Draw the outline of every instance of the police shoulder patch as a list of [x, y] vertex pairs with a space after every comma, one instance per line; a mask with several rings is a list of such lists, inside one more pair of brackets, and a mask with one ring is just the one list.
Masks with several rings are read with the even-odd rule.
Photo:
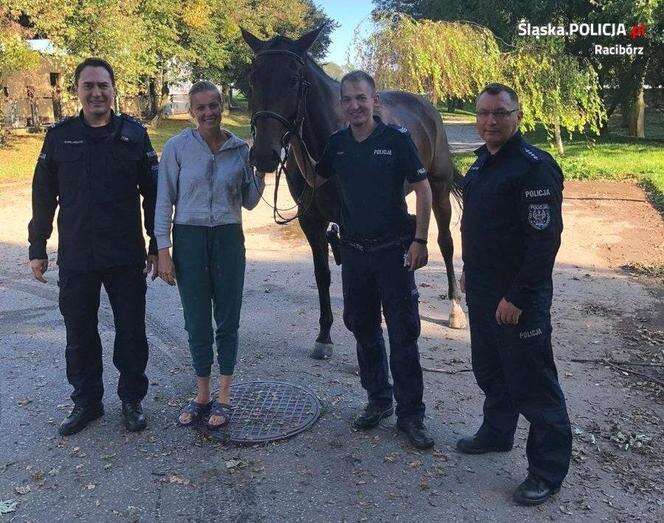
[[542, 157], [540, 151], [533, 147], [528, 144], [523, 144], [520, 148], [520, 150], [525, 157], [532, 163], [539, 163], [542, 161]]
[[54, 123], [50, 125], [48, 129], [54, 129], [62, 126], [72, 121], [78, 117], [76, 116], [67, 116]]
[[545, 203], [543, 204], [530, 204], [528, 208], [528, 222], [531, 227], [537, 230], [543, 230], [547, 228], [551, 221], [551, 213], [549, 204]]
[[140, 121], [134, 117], [123, 113], [120, 116], [127, 121], [135, 124], [138, 125], [143, 128], [146, 128], [145, 124], [144, 124]]
[[405, 135], [409, 134], [409, 130], [405, 126], [389, 123], [386, 126], [400, 133]]

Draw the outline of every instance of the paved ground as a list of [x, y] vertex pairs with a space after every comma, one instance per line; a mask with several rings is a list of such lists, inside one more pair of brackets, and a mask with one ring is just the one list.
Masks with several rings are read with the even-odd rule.
[[[554, 501], [536, 509], [516, 508], [509, 499], [512, 489], [524, 478], [527, 422], [521, 421], [515, 450], [504, 455], [467, 457], [453, 451], [456, 438], [473, 432], [480, 422], [481, 396], [470, 372], [469, 332], [447, 329], [448, 302], [441, 299], [445, 274], [440, 254], [433, 251], [431, 263], [416, 275], [422, 296], [422, 361], [425, 366], [459, 373], [425, 372], [425, 390], [429, 424], [438, 444], [434, 452], [413, 452], [393, 428], [393, 420], [366, 434], [352, 431], [349, 421], [363, 402], [351, 339], [341, 323], [340, 272], [333, 268], [334, 358], [324, 363], [307, 359], [317, 327], [317, 299], [308, 247], [296, 225], [282, 228], [273, 224], [266, 204], [245, 215], [248, 261], [237, 379], [281, 379], [309, 387], [324, 402], [325, 412], [313, 429], [287, 441], [254, 447], [224, 446], [174, 425], [178, 410], [194, 388], [177, 291], [156, 280], [148, 286], [148, 323], [151, 354], [148, 371], [151, 382], [145, 405], [150, 427], [140, 435], [123, 430], [115, 388], [117, 374], [111, 362], [112, 320], [107, 300], [103, 304], [99, 322], [105, 351], [106, 416], [75, 437], [57, 437], [56, 426], [70, 407], [64, 367], [65, 334], [57, 306], [56, 240], [48, 243], [52, 265], [46, 286], [28, 276], [25, 239], [29, 210], [29, 187], [17, 185], [0, 189], [0, 339], [1, 352], [0, 511], [14, 509], [0, 518], [19, 521], [196, 521], [206, 519], [240, 521], [308, 521], [599, 520], [664, 520], [662, 388], [608, 366], [571, 362], [572, 358], [616, 358], [664, 363], [662, 327], [664, 323], [661, 281], [618, 270], [625, 263], [662, 266], [664, 225], [637, 187], [625, 184], [568, 184], [565, 208], [566, 230], [555, 273], [554, 335], [557, 361], [575, 432], [574, 462], [563, 489]], [[626, 367], [656, 377], [657, 367]], [[455, 237], [458, 243], [458, 217], [454, 218]], [[634, 274], [646, 270], [635, 264]]]

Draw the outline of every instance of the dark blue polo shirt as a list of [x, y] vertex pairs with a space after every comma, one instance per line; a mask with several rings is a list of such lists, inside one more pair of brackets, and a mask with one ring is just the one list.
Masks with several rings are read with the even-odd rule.
[[376, 124], [374, 131], [363, 142], [356, 141], [349, 127], [334, 133], [329, 139], [323, 155], [316, 168], [317, 174], [324, 178], [335, 177], [341, 195], [341, 234], [348, 238], [362, 238], [370, 239], [398, 235], [408, 226], [408, 215], [404, 191], [404, 182], [413, 183], [426, 179], [427, 174], [419, 158], [415, 145], [406, 129], [384, 124], [378, 117], [374, 117]]

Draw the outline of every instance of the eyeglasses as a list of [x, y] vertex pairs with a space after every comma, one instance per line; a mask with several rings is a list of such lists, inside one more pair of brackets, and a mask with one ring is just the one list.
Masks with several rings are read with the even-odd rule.
[[476, 117], [479, 119], [485, 119], [489, 117], [489, 115], [493, 115], [496, 120], [501, 120], [506, 118], [510, 115], [519, 109], [514, 109], [509, 111], [501, 110], [494, 111], [480, 110], [476, 112]]

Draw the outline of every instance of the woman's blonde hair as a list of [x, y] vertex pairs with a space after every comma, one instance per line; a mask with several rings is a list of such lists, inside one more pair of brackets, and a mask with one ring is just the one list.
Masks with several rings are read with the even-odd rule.
[[191, 102], [192, 96], [196, 94], [201, 92], [212, 91], [218, 95], [220, 102], [222, 101], [222, 97], [220, 92], [216, 85], [210, 81], [204, 80], [199, 80], [192, 85], [188, 93], [189, 103], [191, 107]]

